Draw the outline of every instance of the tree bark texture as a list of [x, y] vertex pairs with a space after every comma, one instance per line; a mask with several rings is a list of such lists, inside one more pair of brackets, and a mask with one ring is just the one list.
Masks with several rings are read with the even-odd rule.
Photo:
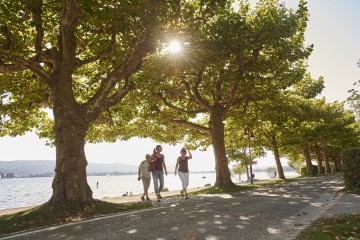
[[285, 177], [282, 165], [280, 159], [280, 157], [277, 143], [275, 135], [272, 135], [271, 138], [271, 142], [273, 150], [273, 152], [275, 159], [276, 165], [277, 167], [278, 177], [282, 179], [285, 179]]
[[210, 128], [212, 143], [214, 151], [215, 158], [216, 164], [216, 181], [214, 185], [224, 187], [235, 185], [232, 181], [228, 165], [228, 161], [226, 155], [225, 143], [224, 138], [224, 125], [222, 119], [220, 115], [216, 113], [212, 113], [210, 116]]
[[311, 160], [310, 152], [308, 148], [309, 147], [305, 147], [301, 150], [303, 150], [303, 154], [306, 162], [307, 172], [308, 175], [315, 175], [313, 168], [313, 166]]
[[248, 163], [247, 165], [246, 163], [246, 168], [247, 180], [250, 181], [249, 167]]
[[340, 157], [336, 156], [332, 156], [334, 157], [332, 158], [334, 163], [334, 172], [341, 172], [342, 170], [342, 166], [341, 162]]
[[326, 144], [325, 144], [322, 150], [323, 150], [323, 156], [325, 164], [325, 173], [329, 173], [333, 172], [331, 170], [329, 156], [326, 146]]
[[314, 149], [317, 161], [318, 169], [318, 173], [324, 174], [322, 173], [324, 173], [324, 169], [322, 165], [322, 162], [324, 161], [322, 161], [320, 148], [318, 144], [315, 144], [315, 148]]
[[54, 111], [55, 123], [54, 130], [55, 134], [56, 156], [56, 162], [55, 175], [52, 186], [53, 190], [53, 195], [49, 202], [54, 202], [69, 203], [73, 205], [79, 205], [91, 202], [93, 200], [92, 195], [92, 191], [87, 182], [87, 177], [86, 170], [87, 162], [84, 149], [86, 132], [88, 128], [88, 122], [85, 118], [85, 112], [79, 104], [67, 100], [73, 98], [65, 98], [59, 95], [55, 97], [54, 104]]

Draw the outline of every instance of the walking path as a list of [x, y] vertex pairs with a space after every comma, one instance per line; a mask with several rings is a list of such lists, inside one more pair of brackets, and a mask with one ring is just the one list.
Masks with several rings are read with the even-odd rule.
[[356, 213], [360, 214], [360, 196], [340, 192], [343, 186], [341, 176], [337, 174], [315, 178], [305, 178], [289, 183], [284, 183], [228, 194], [191, 196], [189, 200], [179, 197], [164, 198], [161, 203], [154, 203], [155, 207], [149, 209], [110, 215], [104, 217], [77, 222], [40, 230], [31, 231], [2, 238], [6, 239], [165, 239], [245, 239], [249, 240], [270, 239], [293, 239], [312, 222], [321, 217]]

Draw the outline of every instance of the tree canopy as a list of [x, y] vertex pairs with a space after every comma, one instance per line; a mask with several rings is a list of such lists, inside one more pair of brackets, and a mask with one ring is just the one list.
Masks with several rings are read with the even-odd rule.
[[[296, 141], [294, 130], [298, 131], [301, 143], [309, 144], [319, 138], [318, 133], [325, 139], [325, 130], [314, 131], [314, 129], [336, 129], [323, 117], [317, 118], [316, 114], [321, 113], [313, 99], [322, 89], [322, 80], [314, 81], [306, 73], [306, 61], [312, 50], [312, 46], [304, 46], [304, 34], [308, 19], [308, 14], [305, 1], [301, 0], [296, 10], [287, 9], [285, 5], [275, 0], [261, 0], [253, 7], [246, 1], [240, 1], [238, 11], [234, 7], [234, 1], [164, 1], [150, 0], [128, 1], [63, 0], [57, 2], [44, 0], [8, 1], [0, 2], [0, 135], [20, 136], [27, 131], [36, 131], [39, 136], [52, 139], [56, 150], [56, 165], [51, 202], [68, 202], [79, 204], [92, 202], [92, 192], [86, 181], [86, 157], [84, 146], [86, 142], [113, 141], [134, 136], [149, 137], [158, 141], [171, 143], [185, 141], [195, 148], [213, 146], [217, 173], [216, 185], [221, 186], [232, 185], [228, 164], [226, 143], [231, 137], [231, 129], [248, 127], [253, 119], [264, 119], [267, 130], [281, 131], [281, 136], [290, 136], [288, 142]], [[287, 106], [302, 117], [286, 116], [285, 111], [272, 115], [260, 115], [254, 108], [261, 105], [268, 112], [277, 108], [285, 98], [286, 93], [300, 102]], [[167, 48], [169, 40], [177, 40], [182, 51], [168, 52]], [[285, 121], [294, 128], [287, 133], [281, 124]], [[336, 113], [329, 110], [325, 115], [329, 114], [335, 122]], [[259, 140], [258, 150], [263, 147]]]

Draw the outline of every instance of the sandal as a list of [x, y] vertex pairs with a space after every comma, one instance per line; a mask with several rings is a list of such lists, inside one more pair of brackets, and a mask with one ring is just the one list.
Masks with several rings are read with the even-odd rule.
[[145, 201], [145, 199], [143, 195], [141, 198], [142, 201]]
[[146, 201], [151, 201], [149, 197], [148, 198], [147, 196]]
[[180, 191], [181, 197], [185, 197], [184, 196], [183, 190]]

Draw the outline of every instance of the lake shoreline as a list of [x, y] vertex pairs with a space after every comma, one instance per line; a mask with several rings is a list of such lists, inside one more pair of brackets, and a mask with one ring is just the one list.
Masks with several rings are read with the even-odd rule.
[[[135, 202], [139, 202], [143, 201], [139, 198], [143, 195], [141, 194], [135, 194], [137, 195], [127, 196], [107, 197], [105, 197], [101, 199], [96, 199], [99, 200], [114, 203], [120, 203]], [[4, 209], [0, 210], [0, 216], [14, 214], [20, 212], [29, 210], [37, 207], [42, 205], [34, 205], [30, 206], [23, 207]], [[162, 197], [172, 197], [177, 195], [181, 195], [179, 190], [175, 190], [171, 191], [161, 192]], [[188, 189], [188, 193], [205, 189], [210, 187], [197, 187], [199, 188], [194, 188]], [[152, 201], [156, 201], [156, 197], [155, 193], [151, 192], [153, 193], [149, 193], [149, 197]], [[242, 184], [240, 183], [234, 183], [237, 184]]]
[[[26, 179], [14, 179], [4, 185], [0, 186], [2, 191], [0, 198], [0, 215], [8, 214], [13, 212], [17, 212], [41, 205], [49, 200], [52, 195], [52, 190], [51, 186], [52, 178], [30, 178]], [[140, 197], [143, 191], [142, 182], [137, 180], [137, 176], [132, 176], [89, 177], [88, 178], [88, 183], [92, 190], [94, 199], [119, 203], [133, 201], [140, 201]], [[192, 174], [188, 189], [195, 190], [201, 189], [209, 184], [213, 186], [216, 181], [216, 174]], [[168, 174], [165, 181], [165, 187], [169, 190], [172, 195], [180, 194], [181, 187], [181, 183], [178, 177], [172, 174]], [[270, 178], [264, 173], [260, 174], [256, 173], [256, 179], [266, 180]], [[156, 198], [153, 192], [153, 183], [151, 183], [150, 189], [150, 198], [155, 199]], [[239, 181], [239, 178], [232, 178], [234, 183], [246, 183], [246, 181]], [[133, 196], [122, 196], [126, 193]], [[295, 175], [289, 174], [287, 179]], [[242, 175], [243, 180], [247, 178]]]
[[[140, 202], [142, 202], [140, 198], [143, 194], [135, 194], [131, 196], [124, 196], [108, 197], [104, 197], [101, 199], [96, 199], [99, 200], [114, 203]], [[26, 211], [42, 205], [40, 204], [36, 205], [21, 207], [5, 209], [0, 210], [0, 216], [14, 214], [19, 212]], [[180, 190], [171, 190], [173, 191], [169, 191], [161, 192], [162, 197], [166, 198], [169, 197], [180, 196]], [[195, 191], [199, 191], [210, 187], [214, 185], [212, 185], [208, 187], [201, 187], [191, 188], [187, 189], [189, 194], [190, 193]], [[153, 202], [157, 200], [156, 196], [154, 192], [150, 192], [149, 197], [151, 200]], [[243, 181], [239, 182], [235, 182], [236, 185], [238, 185], [250, 183], [250, 181]], [[261, 182], [269, 179], [259, 179], [261, 180], [257, 180], [254, 182]], [[293, 177], [289, 177], [287, 178], [291, 178]]]

